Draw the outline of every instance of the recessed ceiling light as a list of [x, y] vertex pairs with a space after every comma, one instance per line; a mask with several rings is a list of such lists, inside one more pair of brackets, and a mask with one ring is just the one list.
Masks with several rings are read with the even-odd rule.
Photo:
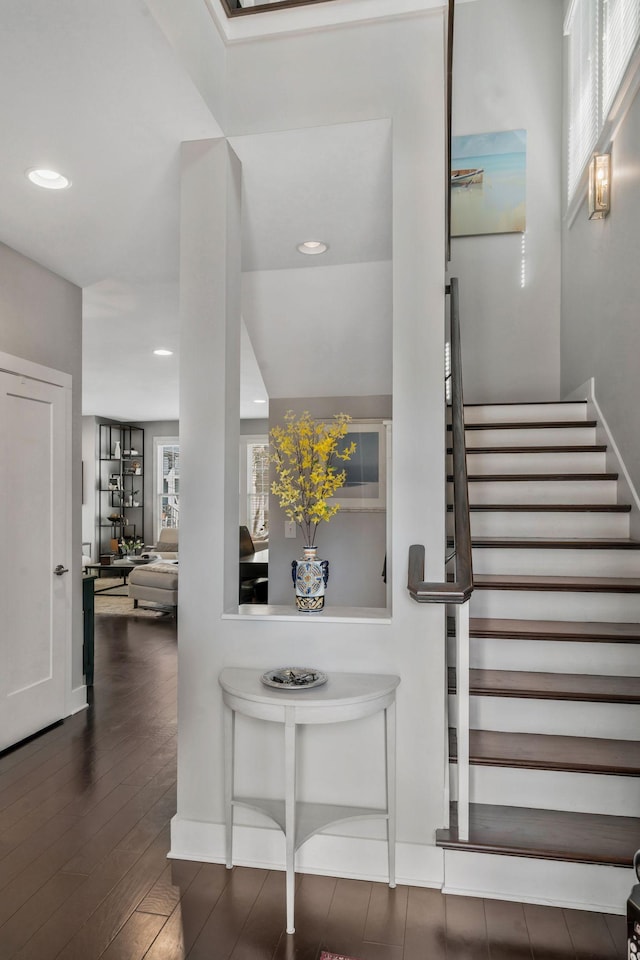
[[173, 354], [173, 351], [166, 349], [160, 348], [154, 350], [153, 353], [158, 356], [169, 356]]
[[267, 401], [264, 399], [254, 399], [254, 401], [253, 402], [257, 404], [266, 404]]
[[66, 177], [58, 172], [53, 170], [39, 168], [29, 170], [26, 175], [29, 180], [34, 184], [45, 188], [58, 190], [67, 188], [71, 185], [71, 181]]
[[328, 250], [328, 244], [324, 242], [315, 240], [310, 240], [298, 244], [297, 249], [300, 253], [308, 255], [316, 255], [324, 253]]

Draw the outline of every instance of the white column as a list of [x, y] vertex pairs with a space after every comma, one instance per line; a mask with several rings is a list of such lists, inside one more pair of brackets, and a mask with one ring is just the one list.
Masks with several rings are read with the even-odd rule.
[[[225, 139], [183, 143], [180, 240], [180, 421], [181, 481], [179, 635], [179, 705], [178, 818], [197, 821], [224, 820], [222, 713], [214, 663], [213, 624], [218, 623], [222, 611], [238, 601], [239, 384], [241, 249], [240, 238], [241, 166]], [[200, 777], [193, 778], [193, 769], [200, 769]]]

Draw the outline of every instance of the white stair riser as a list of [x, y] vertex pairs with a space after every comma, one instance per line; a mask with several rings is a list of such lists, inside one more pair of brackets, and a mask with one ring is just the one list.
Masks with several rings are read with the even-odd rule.
[[[477, 803], [607, 814], [617, 816], [637, 816], [640, 808], [640, 778], [598, 774], [483, 766], [470, 764], [470, 801]], [[456, 799], [456, 775], [455, 764], [451, 764], [451, 799]]]
[[[483, 669], [534, 671], [544, 671], [558, 673], [572, 673], [579, 672], [593, 675], [616, 676], [640, 676], [640, 644], [559, 641], [509, 640], [498, 638], [471, 638], [470, 643], [470, 663], [472, 667]], [[455, 640], [448, 637], [448, 663], [455, 664]]]
[[459, 850], [444, 850], [444, 885], [441, 892], [448, 894], [555, 906], [623, 915], [628, 892], [635, 879], [632, 870], [609, 865], [585, 864], [470, 852]]
[[581, 445], [594, 444], [596, 440], [595, 427], [582, 426], [578, 427], [548, 426], [543, 427], [527, 428], [510, 427], [493, 430], [489, 428], [483, 429], [466, 429], [465, 434], [467, 449], [480, 447], [503, 446], [522, 446]]
[[554, 404], [490, 404], [475, 406], [465, 406], [464, 411], [465, 424], [482, 423], [569, 421], [585, 420], [587, 416], [587, 406], [586, 402], [564, 403], [559, 402]]
[[[471, 729], [570, 736], [580, 736], [613, 739], [640, 740], [640, 704], [617, 704], [501, 697], [471, 696], [470, 701], [470, 725]], [[449, 722], [454, 725], [456, 716], [456, 697], [449, 696]]]
[[[537, 452], [525, 453], [501, 452], [482, 453], [470, 451], [467, 455], [467, 469], [469, 474], [524, 474], [547, 473], [601, 473], [606, 471], [605, 451], [574, 452], [570, 451]], [[448, 455], [448, 472], [452, 473], [451, 462], [451, 455]]]
[[516, 619], [629, 622], [640, 623], [640, 594], [502, 590], [475, 588], [470, 607], [472, 617]]
[[[583, 539], [606, 538], [629, 538], [629, 513], [538, 511], [491, 511], [471, 511], [470, 518], [471, 537], [506, 537], [579, 538]], [[453, 513], [448, 516], [447, 530], [450, 537], [453, 532]]]
[[[528, 481], [488, 481], [471, 481], [468, 486], [470, 504], [536, 504], [554, 503], [613, 504], [617, 502], [617, 480], [554, 481], [550, 480]], [[448, 484], [449, 503], [453, 501], [453, 484]]]
[[500, 574], [525, 575], [619, 577], [640, 577], [640, 550], [592, 549], [530, 548], [483, 548], [473, 549], [473, 569], [475, 574]]

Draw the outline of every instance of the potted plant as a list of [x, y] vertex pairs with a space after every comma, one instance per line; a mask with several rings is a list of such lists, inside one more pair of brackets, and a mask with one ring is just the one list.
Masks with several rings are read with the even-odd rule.
[[299, 610], [307, 612], [321, 610], [324, 605], [325, 588], [328, 581], [328, 560], [317, 560], [315, 539], [319, 523], [331, 521], [341, 506], [330, 500], [345, 483], [346, 474], [338, 462], [349, 460], [357, 448], [355, 441], [341, 444], [348, 432], [351, 417], [343, 413], [336, 414], [330, 423], [315, 421], [307, 411], [298, 417], [291, 411], [286, 411], [284, 426], [276, 426], [270, 432], [272, 453], [270, 458], [274, 465], [277, 479], [272, 482], [271, 492], [277, 496], [287, 518], [300, 526], [304, 539], [304, 556], [302, 560], [292, 562], [292, 576], [296, 592], [296, 604]]
[[119, 547], [120, 551], [123, 556], [134, 555], [140, 552], [143, 546], [143, 542], [141, 538], [137, 537], [129, 538], [123, 538], [119, 542]]

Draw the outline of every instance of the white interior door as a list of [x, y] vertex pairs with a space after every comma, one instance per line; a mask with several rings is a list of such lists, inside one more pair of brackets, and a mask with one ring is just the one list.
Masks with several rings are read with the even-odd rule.
[[65, 714], [65, 695], [68, 684], [68, 635], [70, 628], [71, 572], [55, 575], [55, 566], [69, 567], [67, 491], [67, 392], [62, 387], [0, 371], [0, 508], [2, 545], [0, 555], [0, 750], [62, 718]]

